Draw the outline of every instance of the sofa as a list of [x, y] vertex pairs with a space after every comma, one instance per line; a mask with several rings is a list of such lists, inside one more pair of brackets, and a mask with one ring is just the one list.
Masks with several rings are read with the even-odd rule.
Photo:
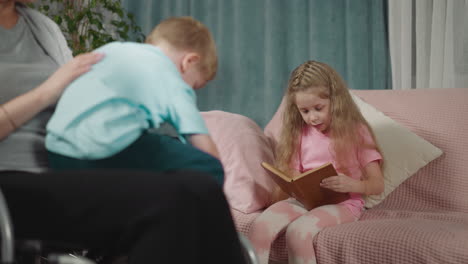
[[[318, 263], [468, 263], [468, 168], [468, 89], [463, 88], [447, 89], [381, 90], [352, 90], [351, 93], [374, 107], [403, 127], [440, 149], [442, 153], [413, 173], [400, 183], [378, 203], [365, 211], [359, 221], [324, 229], [314, 238], [313, 243]], [[208, 127], [220, 152], [222, 162], [226, 171], [225, 193], [231, 205], [233, 215], [238, 231], [247, 235], [252, 222], [269, 204], [269, 191], [275, 185], [265, 175], [259, 163], [260, 160], [273, 161], [274, 132], [268, 131], [273, 122], [278, 122], [277, 114], [263, 130], [247, 117], [221, 111], [203, 112]], [[287, 263], [287, 254], [284, 234], [274, 242], [270, 256], [270, 263]]]

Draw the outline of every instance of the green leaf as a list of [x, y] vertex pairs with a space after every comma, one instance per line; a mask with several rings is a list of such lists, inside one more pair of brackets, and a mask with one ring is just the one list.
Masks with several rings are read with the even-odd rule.
[[115, 12], [116, 13], [121, 17], [125, 16], [124, 15], [124, 13], [122, 9], [116, 9]]
[[[123, 7], [120, 0], [91, 0], [83, 1], [81, 8], [74, 0], [43, 0], [27, 5], [35, 8], [52, 19], [58, 24], [64, 34], [69, 46], [72, 48], [74, 55], [82, 53], [96, 48], [110, 42], [120, 40], [124, 41], [132, 39], [141, 43], [145, 37], [139, 26], [135, 21], [135, 16], [131, 13], [126, 11]], [[105, 22], [106, 20], [103, 14], [109, 13], [116, 17], [110, 21]], [[83, 30], [87, 32], [81, 32], [78, 37], [78, 29]]]
[[79, 38], [79, 42], [81, 46], [85, 46], [86, 41], [84, 37], [85, 36], [80, 36]]
[[85, 16], [85, 13], [81, 12], [80, 12], [76, 14], [76, 18], [74, 19], [78, 22], [81, 22]]
[[118, 31], [118, 33], [121, 39], [123, 40], [127, 40], [129, 38], [127, 33], [124, 31]]
[[54, 22], [60, 26], [62, 23], [62, 17], [58, 15], [55, 15], [53, 18]]

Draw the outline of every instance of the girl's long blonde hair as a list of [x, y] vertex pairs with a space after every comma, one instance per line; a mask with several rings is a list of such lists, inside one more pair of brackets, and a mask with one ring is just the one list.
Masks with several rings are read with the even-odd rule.
[[364, 125], [369, 131], [375, 143], [375, 137], [369, 125], [354, 102], [346, 85], [338, 73], [327, 64], [315, 61], [307, 61], [296, 68], [291, 74], [285, 96], [286, 98], [286, 104], [283, 113], [283, 124], [279, 140], [276, 149], [276, 165], [281, 169], [287, 171], [291, 171], [290, 165], [293, 159], [299, 153], [300, 141], [302, 130], [305, 124], [297, 107], [295, 97], [297, 92], [313, 92], [323, 98], [328, 98], [330, 101], [331, 124], [329, 129], [330, 133], [332, 155], [334, 155], [338, 170], [348, 174], [347, 166], [351, 156], [357, 158], [358, 153], [355, 153], [357, 146], [371, 148], [375, 149], [380, 152], [377, 145], [368, 146], [364, 145], [360, 132]]

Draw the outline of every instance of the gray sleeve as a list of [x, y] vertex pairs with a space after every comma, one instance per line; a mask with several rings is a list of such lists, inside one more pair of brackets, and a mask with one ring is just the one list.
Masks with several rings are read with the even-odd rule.
[[17, 8], [18, 12], [24, 17], [26, 22], [30, 27], [34, 35], [38, 42], [47, 53], [60, 65], [64, 64], [73, 58], [72, 53], [63, 34], [60, 29], [58, 25], [49, 18], [37, 11], [20, 5]]

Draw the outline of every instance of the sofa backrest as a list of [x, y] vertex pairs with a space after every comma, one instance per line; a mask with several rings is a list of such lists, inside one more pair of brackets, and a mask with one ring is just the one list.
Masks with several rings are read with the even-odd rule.
[[[468, 213], [468, 89], [464, 88], [451, 89], [427, 89], [405, 90], [353, 90], [352, 92], [394, 120], [428, 141], [442, 150], [444, 154], [421, 169], [397, 188], [381, 203], [373, 208], [378, 209], [413, 210], [417, 211], [430, 210], [446, 210]], [[265, 129], [265, 133], [274, 144], [278, 133], [277, 128], [280, 123], [281, 107]]]

